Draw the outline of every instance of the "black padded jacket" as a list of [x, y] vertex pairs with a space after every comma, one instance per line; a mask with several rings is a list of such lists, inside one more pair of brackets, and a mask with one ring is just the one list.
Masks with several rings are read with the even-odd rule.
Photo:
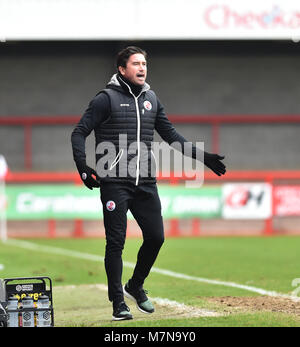
[[[155, 174], [156, 170], [156, 161], [151, 147], [154, 139], [154, 130], [156, 130], [163, 140], [169, 144], [178, 143], [180, 152], [184, 149], [184, 143], [188, 141], [177, 132], [172, 123], [168, 120], [163, 107], [156, 95], [147, 83], [138, 91], [132, 91], [132, 85], [115, 73], [105, 88], [98, 93], [92, 100], [87, 109], [73, 131], [71, 137], [74, 162], [85, 164], [86, 159], [85, 148], [86, 137], [93, 131], [95, 135], [96, 170], [100, 178], [100, 182], [131, 182], [136, 185], [144, 183], [151, 183], [156, 182]], [[196, 158], [196, 148], [192, 145], [192, 157]]]

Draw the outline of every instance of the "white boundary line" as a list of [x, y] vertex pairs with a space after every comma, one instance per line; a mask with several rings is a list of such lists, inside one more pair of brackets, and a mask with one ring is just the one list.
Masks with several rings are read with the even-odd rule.
[[[268, 296], [290, 299], [299, 303], [300, 297], [279, 293], [275, 291], [271, 291], [256, 287], [252, 286], [244, 285], [232, 282], [222, 281], [192, 276], [154, 267], [151, 270], [152, 273], [156, 273], [170, 277], [205, 283], [214, 285], [218, 285], [236, 288]], [[65, 249], [56, 247], [48, 246], [41, 245], [26, 241], [13, 239], [9, 239], [4, 243], [14, 246], [35, 251], [60, 255], [78, 258], [93, 261], [100, 262], [104, 262], [104, 257], [102, 256]], [[135, 267], [135, 263], [123, 261], [123, 267], [133, 268]]]
[[[186, 304], [164, 298], [154, 297], [149, 297], [153, 302], [160, 306], [170, 308], [174, 310], [178, 314], [187, 314], [191, 317], [211, 317], [224, 316], [225, 314], [220, 312], [207, 310], [208, 309], [203, 309], [187, 305]], [[60, 286], [56, 286], [53, 288], [62, 289], [72, 289], [76, 290], [80, 286], [84, 287], [95, 288], [99, 290], [107, 292], [108, 288], [106, 284], [91, 284], [89, 285], [74, 285]]]

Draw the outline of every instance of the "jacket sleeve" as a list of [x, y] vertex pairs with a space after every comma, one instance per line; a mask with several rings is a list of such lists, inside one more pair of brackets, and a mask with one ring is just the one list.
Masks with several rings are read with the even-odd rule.
[[86, 137], [98, 126], [109, 117], [110, 111], [110, 101], [108, 95], [105, 93], [100, 93], [92, 99], [82, 117], [74, 129], [71, 135], [71, 140], [74, 162], [85, 164], [86, 162], [86, 156], [85, 149]]
[[[203, 153], [199, 154], [201, 150], [188, 141], [180, 134], [176, 130], [173, 124], [169, 120], [166, 115], [163, 106], [157, 98], [158, 106], [157, 115], [156, 117], [155, 128], [158, 133], [162, 139], [174, 148], [178, 150], [184, 154], [184, 148], [186, 148], [187, 149], [186, 154], [191, 153], [190, 157], [194, 159], [203, 157]], [[198, 156], [195, 156], [197, 152]], [[185, 142], [186, 143], [185, 147], [184, 146]]]

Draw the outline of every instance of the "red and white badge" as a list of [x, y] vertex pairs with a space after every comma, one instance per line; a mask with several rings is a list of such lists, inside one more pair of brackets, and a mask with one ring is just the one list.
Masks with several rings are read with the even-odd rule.
[[145, 102], [144, 100], [144, 104], [143, 104], [145, 109], [149, 111], [152, 109], [152, 106], [151, 102], [146, 100]]
[[114, 201], [111, 200], [106, 203], [106, 207], [108, 211], [113, 211], [115, 209], [116, 205]]

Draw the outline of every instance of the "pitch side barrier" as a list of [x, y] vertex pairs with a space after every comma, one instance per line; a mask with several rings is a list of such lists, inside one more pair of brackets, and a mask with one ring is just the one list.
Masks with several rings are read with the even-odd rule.
[[[278, 233], [274, 224], [274, 219], [287, 217], [289, 218], [300, 217], [300, 171], [228, 171], [225, 176], [219, 177], [210, 172], [205, 172], [204, 179], [205, 185], [196, 191], [207, 190], [207, 195], [192, 198], [188, 196], [189, 189], [185, 187], [183, 183], [190, 178], [172, 173], [168, 178], [158, 174], [158, 185], [164, 187], [162, 193], [162, 202], [166, 193], [170, 197], [169, 201], [175, 204], [173, 213], [166, 209], [167, 230], [166, 235], [174, 237], [185, 236], [203, 236], [205, 217], [212, 218], [208, 211], [201, 211], [197, 214], [196, 204], [210, 204], [212, 200], [208, 199], [212, 197], [221, 204], [221, 210], [215, 211], [215, 218], [221, 221], [239, 221], [244, 224], [250, 221], [260, 220], [262, 226], [259, 235], [272, 235]], [[63, 184], [71, 184], [76, 187], [83, 185], [77, 172], [9, 172], [6, 178], [7, 186], [38, 185], [61, 186], [63, 191]], [[72, 237], [85, 237], [84, 219], [74, 216], [72, 220], [73, 224]], [[48, 226], [47, 237], [53, 238], [57, 236], [57, 220], [50, 217], [47, 221]], [[189, 218], [190, 222], [188, 233], [180, 227], [182, 219]], [[172, 187], [176, 188], [175, 194], [171, 193]], [[294, 223], [296, 229], [299, 223]], [[95, 220], [100, 218], [97, 214]], [[299, 232], [297, 229], [291, 232]], [[177, 216], [173, 217], [175, 212]]]
[[[261, 115], [257, 114], [253, 115], [236, 115], [167, 115], [170, 121], [175, 124], [205, 124], [210, 125], [211, 150], [215, 153], [220, 153], [220, 126], [227, 124], [300, 124], [300, 115], [291, 115], [287, 114], [281, 115]], [[12, 126], [23, 127], [24, 137], [24, 151], [23, 155], [24, 159], [24, 170], [33, 170], [32, 149], [32, 134], [34, 127], [43, 125], [45, 126], [74, 125], [80, 120], [81, 116], [75, 115], [67, 115], [57, 116], [51, 115], [53, 116], [0, 116], [0, 126]]]

